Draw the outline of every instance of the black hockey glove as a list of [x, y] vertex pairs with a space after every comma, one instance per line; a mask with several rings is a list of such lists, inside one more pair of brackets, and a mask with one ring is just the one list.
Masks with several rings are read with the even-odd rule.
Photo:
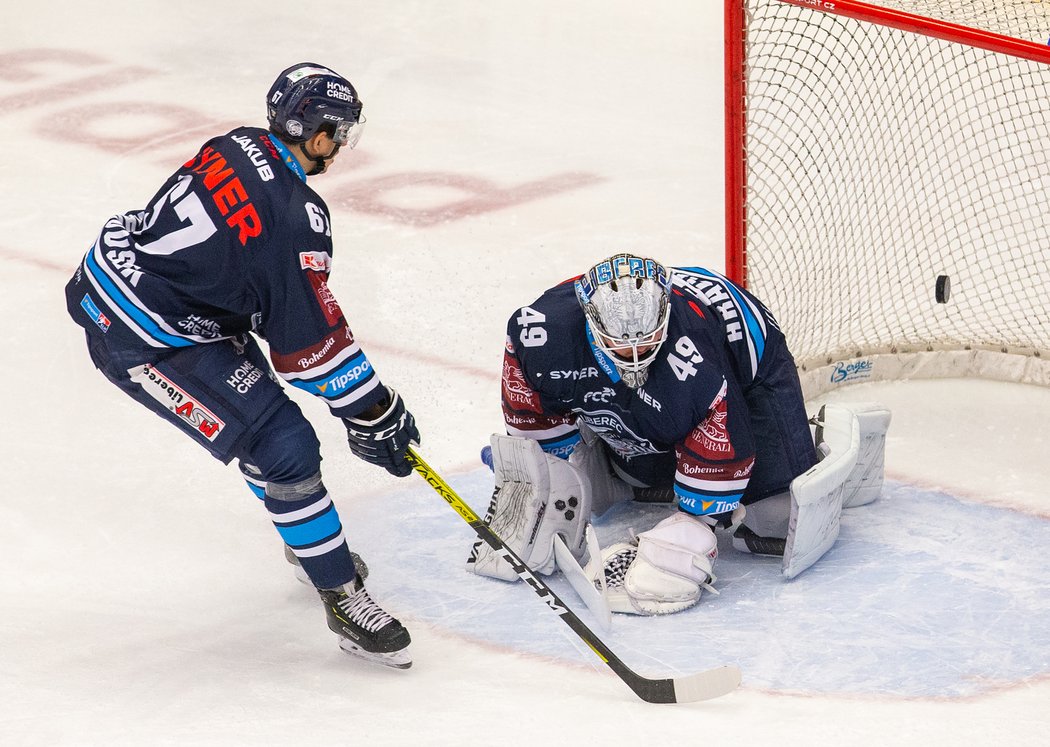
[[349, 448], [355, 455], [368, 462], [382, 467], [395, 476], [402, 477], [409, 475], [413, 470], [405, 457], [410, 444], [420, 442], [420, 436], [411, 413], [407, 411], [401, 398], [393, 389], [387, 388], [389, 400], [384, 413], [374, 420], [366, 420], [354, 418], [343, 418], [347, 429]]

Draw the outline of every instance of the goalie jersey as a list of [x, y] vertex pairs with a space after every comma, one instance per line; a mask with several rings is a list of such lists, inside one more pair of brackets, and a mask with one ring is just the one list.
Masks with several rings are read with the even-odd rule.
[[682, 509], [697, 515], [716, 515], [734, 510], [747, 495], [748, 503], [771, 493], [770, 486], [751, 486], [762, 491], [760, 496], [748, 491], [756, 456], [755, 436], [749, 414], [748, 395], [761, 381], [768, 349], [795, 368], [772, 315], [757, 298], [719, 274], [702, 268], [674, 268], [672, 274], [671, 313], [666, 337], [642, 386], [634, 390], [623, 383], [613, 362], [590, 340], [583, 310], [578, 303], [571, 280], [550, 289], [529, 306], [521, 308], [509, 319], [502, 377], [502, 405], [508, 434], [536, 439], [546, 452], [567, 459], [580, 437], [582, 423], [602, 439], [619, 474], [646, 488], [672, 484]]
[[385, 390], [352, 333], [328, 284], [333, 257], [329, 212], [322, 199], [306, 184], [306, 175], [286, 147], [262, 128], [244, 127], [213, 139], [168, 179], [146, 209], [114, 216], [107, 222], [65, 289], [70, 315], [92, 335], [101, 336], [114, 350], [141, 351], [145, 360], [153, 352], [232, 339], [253, 332], [268, 341], [271, 360], [277, 373], [292, 385], [324, 399], [336, 416], [355, 416], [385, 397]]

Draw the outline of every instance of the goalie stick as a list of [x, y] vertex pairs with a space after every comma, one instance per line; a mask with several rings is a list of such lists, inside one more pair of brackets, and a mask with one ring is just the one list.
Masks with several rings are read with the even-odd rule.
[[476, 534], [513, 567], [518, 576], [527, 583], [554, 613], [639, 697], [651, 703], [695, 702], [719, 697], [733, 691], [741, 682], [740, 668], [728, 665], [681, 677], [657, 679], [643, 677], [626, 666], [571, 610], [543, 581], [533, 574], [529, 568], [440, 476], [410, 447], [406, 456], [407, 461], [427, 482], [474, 530]]

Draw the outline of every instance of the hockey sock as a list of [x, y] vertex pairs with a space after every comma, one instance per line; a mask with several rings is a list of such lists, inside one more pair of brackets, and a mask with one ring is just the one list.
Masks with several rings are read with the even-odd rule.
[[317, 482], [318, 489], [305, 497], [300, 497], [290, 500], [283, 497], [295, 491], [284, 492], [272, 483], [267, 486], [264, 502], [270, 517], [282, 538], [298, 559], [303, 569], [317, 588], [334, 589], [351, 581], [355, 574], [354, 565], [336, 508], [323, 484]]

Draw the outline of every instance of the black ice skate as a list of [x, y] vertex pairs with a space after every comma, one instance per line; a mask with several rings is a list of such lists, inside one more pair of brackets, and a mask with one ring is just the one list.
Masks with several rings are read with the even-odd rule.
[[384, 610], [370, 597], [359, 575], [341, 588], [329, 590], [317, 590], [324, 604], [329, 628], [340, 637], [340, 647], [348, 653], [373, 662], [396, 668], [403, 669], [410, 667], [412, 662], [407, 649], [411, 641], [410, 635], [401, 623]]

